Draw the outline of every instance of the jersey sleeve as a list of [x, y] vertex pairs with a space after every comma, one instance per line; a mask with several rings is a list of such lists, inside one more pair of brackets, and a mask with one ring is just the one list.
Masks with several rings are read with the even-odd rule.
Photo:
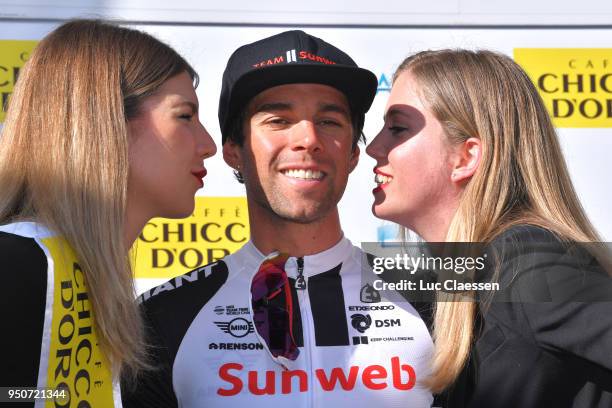
[[178, 400], [173, 389], [173, 368], [181, 343], [193, 320], [226, 281], [228, 276], [228, 269], [223, 260], [197, 269], [169, 281], [144, 293], [141, 297], [141, 306], [145, 323], [149, 359], [152, 369], [144, 371], [134, 383], [123, 379], [121, 387], [123, 406], [127, 408], [169, 408], [178, 406]]
[[1, 297], [0, 318], [3, 328], [2, 336], [0, 336], [0, 347], [2, 351], [2, 368], [0, 372], [0, 386], [36, 387], [40, 362], [46, 303], [47, 283], [47, 260], [43, 251], [34, 239], [22, 237], [0, 231], [0, 269], [2, 274], [3, 292]]

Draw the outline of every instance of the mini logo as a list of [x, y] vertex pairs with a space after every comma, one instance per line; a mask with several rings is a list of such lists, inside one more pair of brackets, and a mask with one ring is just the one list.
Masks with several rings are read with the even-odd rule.
[[369, 283], [362, 287], [360, 294], [360, 298], [361, 302], [366, 303], [377, 303], [381, 301], [381, 297], [379, 292], [370, 284]]
[[357, 314], [353, 314], [352, 316], [351, 314], [351, 323], [354, 328], [358, 331], [363, 334], [370, 327], [372, 323], [372, 319], [370, 315]]
[[217, 306], [214, 308], [214, 312], [218, 315], [220, 315], [224, 313], [225, 308], [222, 306]]
[[228, 322], [214, 322], [216, 326], [220, 328], [224, 332], [229, 334], [236, 338], [240, 338], [244, 337], [249, 334], [254, 332], [254, 328], [252, 323], [243, 318], [236, 318]]

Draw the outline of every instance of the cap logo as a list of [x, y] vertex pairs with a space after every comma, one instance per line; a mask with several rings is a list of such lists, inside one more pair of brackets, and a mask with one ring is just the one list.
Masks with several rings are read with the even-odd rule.
[[296, 49], [292, 49], [286, 51], [285, 55], [281, 55], [253, 64], [253, 68], [258, 68], [269, 65], [274, 65], [282, 63], [293, 63], [298, 61], [298, 56], [300, 60], [309, 60], [321, 63], [328, 65], [333, 65], [337, 63], [326, 58], [303, 50], [298, 52], [297, 54]]
[[328, 65], [334, 65], [337, 63], [327, 58], [305, 51], [300, 51], [299, 54], [299, 58], [302, 59], [306, 59]]
[[285, 62], [289, 63], [293, 62], [297, 62], [296, 54], [296, 50], [294, 49], [290, 50], [289, 49], [286, 53], [287, 61]]

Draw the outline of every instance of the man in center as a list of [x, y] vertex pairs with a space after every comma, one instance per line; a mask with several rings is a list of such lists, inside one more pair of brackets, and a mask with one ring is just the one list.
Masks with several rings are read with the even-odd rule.
[[124, 407], [202, 407], [207, 406], [268, 407], [286, 403], [293, 407], [364, 406], [393, 406], [430, 407], [433, 396], [420, 382], [426, 378], [433, 342], [418, 312], [408, 303], [392, 303], [362, 283], [362, 268], [368, 266], [363, 252], [342, 235], [337, 205], [345, 189], [349, 174], [358, 163], [364, 118], [375, 96], [378, 81], [370, 71], [358, 67], [346, 53], [322, 40], [300, 31], [289, 31], [243, 46], [231, 55], [224, 73], [219, 111], [224, 157], [246, 189], [252, 239], [237, 252], [218, 262], [202, 267], [149, 291], [142, 296], [154, 369], [144, 374], [135, 384], [122, 384]]

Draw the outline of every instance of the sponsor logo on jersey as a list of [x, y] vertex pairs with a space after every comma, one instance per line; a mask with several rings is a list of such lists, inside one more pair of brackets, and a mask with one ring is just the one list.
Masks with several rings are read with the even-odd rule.
[[373, 321], [370, 315], [354, 314], [351, 317], [351, 322], [354, 328], [361, 333], [365, 333], [365, 331], [371, 327], [372, 322], [374, 322], [374, 326], [378, 328], [397, 327], [401, 326], [401, 319], [378, 319]]
[[229, 315], [242, 315], [249, 314], [249, 308], [247, 307], [236, 307], [233, 305], [228, 305], [230, 306], [226, 306], [226, 314]]
[[372, 319], [370, 315], [357, 314], [353, 314], [352, 316], [351, 314], [351, 323], [353, 327], [354, 328], [361, 333], [365, 333], [366, 330], [369, 329], [372, 323]]
[[218, 327], [224, 332], [234, 337], [239, 338], [245, 337], [247, 335], [254, 332], [254, 327], [252, 323], [243, 318], [236, 318], [228, 322], [213, 322]]
[[399, 357], [391, 357], [390, 366], [374, 365], [363, 367], [356, 365], [347, 368], [335, 367], [328, 370], [320, 368], [314, 370], [314, 378], [310, 383], [308, 371], [302, 370], [284, 370], [280, 372], [268, 370], [264, 372], [252, 370], [245, 374], [243, 364], [230, 362], [222, 365], [218, 372], [219, 379], [225, 383], [223, 387], [217, 388], [217, 395], [228, 397], [237, 395], [245, 390], [254, 395], [264, 395], [289, 394], [293, 392], [309, 392], [309, 384], [327, 392], [332, 392], [339, 389], [351, 392], [359, 383], [371, 390], [384, 390], [392, 387], [398, 390], [407, 391], [413, 388], [417, 380], [415, 370], [411, 365], [402, 363]]
[[[378, 328], [401, 327], [401, 319], [398, 318], [394, 319], [379, 319], [373, 320], [369, 314], [354, 314], [350, 316], [351, 318], [351, 326], [361, 334], [364, 334], [374, 323], [374, 327]], [[371, 338], [367, 336], [354, 336], [352, 339], [353, 345], [366, 344], [383, 341], [400, 341], [413, 340], [412, 338], [404, 337], [385, 337]]]
[[258, 343], [210, 343], [208, 348], [211, 350], [263, 350], [264, 348], [262, 344]]
[[212, 272], [212, 268], [219, 263], [215, 262], [170, 280], [167, 282], [143, 293], [138, 299], [139, 303], [141, 303], [161, 293], [174, 290], [190, 282], [195, 282], [202, 277], [207, 278]]
[[369, 337], [369, 341], [370, 343], [383, 342], [387, 342], [408, 341], [413, 341], [415, 337], [409, 336], [390, 336], [386, 337]]
[[231, 316], [243, 315], [247, 315], [250, 313], [248, 307], [236, 307], [233, 305], [230, 305], [226, 306], [217, 306], [213, 309], [214, 311], [217, 315], [221, 315], [225, 314]]
[[396, 306], [392, 305], [371, 305], [373, 306], [365, 305], [359, 305], [355, 306], [348, 306], [348, 310], [353, 312], [354, 311], [377, 311], [394, 310]]
[[381, 296], [379, 292], [369, 283], [361, 288], [360, 297], [361, 302], [366, 303], [377, 303], [381, 301]]
[[369, 340], [367, 336], [355, 336], [353, 338], [352, 337], [353, 345], [368, 344], [369, 344]]

